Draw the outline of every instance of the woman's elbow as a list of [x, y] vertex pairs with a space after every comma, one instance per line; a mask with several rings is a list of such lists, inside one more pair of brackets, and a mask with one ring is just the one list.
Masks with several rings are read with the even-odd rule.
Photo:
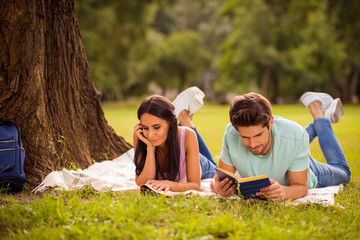
[[302, 198], [303, 197], [305, 197], [308, 193], [308, 187], [306, 186], [304, 186], [304, 190]]
[[194, 183], [194, 185], [193, 190], [198, 191], [200, 191], [201, 187], [201, 184], [199, 183]]
[[142, 186], [140, 185], [144, 184], [146, 183], [142, 180], [137, 177], [139, 176], [136, 176], [135, 181], [135, 182], [137, 186]]

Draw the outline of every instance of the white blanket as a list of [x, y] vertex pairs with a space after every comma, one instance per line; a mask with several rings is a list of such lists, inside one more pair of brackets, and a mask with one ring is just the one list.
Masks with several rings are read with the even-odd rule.
[[[133, 163], [134, 150], [132, 149], [113, 160], [96, 163], [84, 170], [70, 170], [54, 171], [47, 175], [40, 185], [35, 188], [32, 192], [42, 192], [50, 188], [54, 188], [57, 190], [73, 190], [81, 188], [87, 185], [92, 187], [98, 191], [106, 191], [110, 190], [115, 191], [120, 191], [139, 190], [139, 187], [135, 183], [135, 167]], [[323, 188], [309, 189], [308, 195], [303, 198], [298, 199], [290, 202], [294, 205], [311, 203], [326, 206], [334, 205], [335, 201], [334, 196], [342, 189], [342, 185]], [[179, 193], [168, 193], [165, 195], [170, 195], [185, 194], [189, 196], [196, 194], [196, 195], [211, 196], [218, 196], [210, 191], [210, 179], [206, 179], [201, 182], [201, 191], [196, 191], [192, 190]]]
[[50, 188], [54, 188], [58, 190], [72, 190], [81, 188], [87, 185], [92, 187], [98, 191], [105, 191], [109, 190], [116, 191], [121, 191], [139, 189], [135, 182], [135, 166], [133, 162], [134, 150], [131, 149], [114, 160], [94, 163], [94, 164], [84, 170], [70, 170], [64, 169], [61, 171], [54, 171], [48, 174], [39, 186], [38, 186], [32, 191], [36, 193], [44, 191]]

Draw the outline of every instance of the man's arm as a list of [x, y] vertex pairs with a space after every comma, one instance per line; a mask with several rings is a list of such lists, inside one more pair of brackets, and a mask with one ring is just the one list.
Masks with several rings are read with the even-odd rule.
[[288, 170], [287, 173], [289, 181], [289, 186], [285, 186], [281, 185], [276, 181], [270, 178], [271, 185], [267, 187], [261, 189], [261, 191], [255, 195], [267, 198], [273, 201], [281, 201], [290, 199], [294, 200], [306, 196], [308, 192], [307, 181], [308, 173], [308, 169], [302, 171], [292, 171]]
[[[232, 181], [227, 178], [223, 179], [221, 182], [217, 174], [216, 173], [211, 183], [211, 187], [212, 191], [218, 194], [223, 197], [232, 196], [237, 187]], [[219, 162], [218, 167], [233, 173], [235, 173], [236, 169], [234, 166], [226, 164], [220, 159]]]

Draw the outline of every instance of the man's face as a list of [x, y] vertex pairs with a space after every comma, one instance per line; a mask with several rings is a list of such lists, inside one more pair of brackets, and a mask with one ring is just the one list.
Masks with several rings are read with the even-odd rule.
[[258, 125], [245, 127], [237, 127], [238, 132], [245, 147], [249, 149], [254, 155], [265, 155], [270, 151], [272, 143], [272, 137], [271, 132], [273, 120], [271, 120], [269, 125], [269, 129], [268, 127], [263, 127], [262, 125]]

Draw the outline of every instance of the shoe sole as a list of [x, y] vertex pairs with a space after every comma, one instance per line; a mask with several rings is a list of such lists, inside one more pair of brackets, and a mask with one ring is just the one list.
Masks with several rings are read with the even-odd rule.
[[334, 100], [337, 101], [336, 105], [335, 110], [331, 116], [331, 117], [333, 121], [331, 122], [336, 123], [339, 121], [340, 116], [344, 114], [343, 106], [341, 101], [338, 97], [337, 99]]
[[[172, 102], [175, 108], [175, 114], [177, 118], [181, 112], [181, 111], [186, 110], [190, 111], [191, 115], [192, 114], [198, 110], [203, 104], [197, 99], [194, 99], [194, 94], [195, 95], [197, 94], [203, 98], [205, 95], [198, 87], [194, 86], [183, 91], [177, 96], [173, 102]], [[199, 104], [199, 106], [191, 107], [192, 105], [191, 103], [193, 99], [195, 100], [195, 102]], [[188, 106], [183, 105], [184, 102], [187, 102]]]

